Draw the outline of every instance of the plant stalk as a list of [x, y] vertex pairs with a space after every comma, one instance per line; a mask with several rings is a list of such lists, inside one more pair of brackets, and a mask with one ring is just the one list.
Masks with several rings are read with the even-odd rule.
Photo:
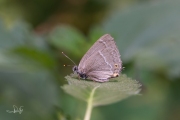
[[87, 105], [86, 114], [85, 112], [84, 120], [90, 120], [91, 114], [93, 107], [93, 99], [95, 91], [99, 86], [95, 86], [97, 87], [93, 88], [90, 94], [90, 96], [87, 101]]

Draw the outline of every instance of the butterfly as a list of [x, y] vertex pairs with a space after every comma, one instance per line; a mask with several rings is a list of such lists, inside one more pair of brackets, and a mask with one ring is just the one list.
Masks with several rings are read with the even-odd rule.
[[109, 81], [110, 78], [118, 77], [122, 69], [122, 62], [120, 58], [120, 54], [115, 42], [113, 38], [109, 34], [105, 34], [97, 40], [94, 44], [86, 53], [82, 58], [78, 66], [74, 66], [73, 68], [73, 72], [78, 74], [79, 77], [83, 79], [87, 79], [99, 82], [104, 82]]

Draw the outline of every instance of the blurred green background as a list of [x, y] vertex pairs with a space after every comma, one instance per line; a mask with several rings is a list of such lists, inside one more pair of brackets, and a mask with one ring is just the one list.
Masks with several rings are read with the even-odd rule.
[[[25, 0], [0, 0], [0, 120], [79, 120], [83, 119], [86, 107], [85, 103], [70, 96], [64, 93], [60, 87], [68, 82], [63, 78], [72, 72], [72, 68], [62, 66], [65, 64], [72, 65], [71, 61], [64, 57], [61, 53], [63, 51], [78, 64], [81, 58], [93, 43], [101, 36], [106, 33], [110, 34], [114, 37], [120, 51], [122, 61], [125, 68], [122, 73], [141, 82], [142, 86], [141, 96], [135, 96], [114, 104], [95, 108], [92, 114], [92, 120], [180, 120], [180, 13], [180, 1], [178, 0], [100, 0]], [[16, 105], [17, 107], [24, 106], [22, 114], [7, 113], [6, 110], [13, 110], [13, 105]]]

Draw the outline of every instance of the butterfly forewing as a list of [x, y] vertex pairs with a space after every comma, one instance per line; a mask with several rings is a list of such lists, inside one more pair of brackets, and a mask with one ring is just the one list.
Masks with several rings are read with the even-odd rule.
[[115, 44], [114, 39], [108, 34], [106, 34], [104, 35], [97, 40], [93, 45], [86, 53], [81, 60], [79, 64], [78, 69], [84, 69], [86, 64], [86, 60], [92, 55], [96, 53], [97, 53], [97, 51], [107, 48], [107, 47], [114, 48], [115, 45], [115, 50], [116, 48], [118, 52], [119, 52]]
[[122, 63], [120, 59], [120, 55], [116, 45], [113, 38], [108, 34], [106, 34], [99, 38], [94, 44], [87, 52], [83, 57], [80, 62], [78, 68], [78, 72], [81, 73], [86, 74], [90, 79], [101, 82], [108, 81], [109, 78], [113, 77], [113, 74], [115, 78], [117, 74], [118, 75], [122, 68]]

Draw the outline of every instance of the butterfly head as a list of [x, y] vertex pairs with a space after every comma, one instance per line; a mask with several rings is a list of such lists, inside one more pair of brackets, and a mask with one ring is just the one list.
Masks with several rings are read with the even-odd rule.
[[78, 66], [75, 66], [72, 68], [73, 72], [78, 74]]

